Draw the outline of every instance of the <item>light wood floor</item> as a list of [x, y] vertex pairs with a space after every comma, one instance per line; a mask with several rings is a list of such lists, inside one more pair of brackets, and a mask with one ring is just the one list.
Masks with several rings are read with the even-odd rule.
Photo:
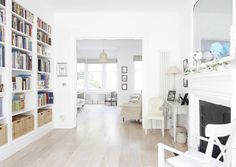
[[157, 143], [162, 142], [182, 150], [186, 149], [185, 145], [174, 144], [172, 139], [168, 135], [166, 131], [166, 137], [161, 137], [161, 130], [153, 130], [146, 136], [140, 124], [133, 121], [128, 121], [124, 123], [120, 120], [119, 111], [116, 107], [87, 105], [78, 115], [78, 125], [77, 129], [67, 130], [54, 130], [39, 140], [25, 148], [0, 164], [1, 167], [152, 167], [157, 166]]

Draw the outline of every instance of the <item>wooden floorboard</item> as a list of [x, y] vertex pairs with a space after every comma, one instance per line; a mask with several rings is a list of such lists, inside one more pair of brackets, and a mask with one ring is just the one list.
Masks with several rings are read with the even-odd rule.
[[[134, 121], [130, 121], [122, 122], [119, 116], [120, 113], [119, 108], [107, 106], [87, 105], [83, 110], [78, 112], [78, 124], [76, 129], [58, 130], [54, 130], [42, 138], [18, 152], [8, 159], [0, 163], [0, 167], [157, 167], [157, 143], [161, 142], [181, 150], [185, 150], [187, 149], [186, 145], [177, 144], [173, 143], [173, 139], [166, 133], [165, 137], [161, 137], [161, 130], [155, 130], [151, 131], [146, 135], [140, 124]], [[167, 156], [172, 156], [172, 154], [167, 154]]]

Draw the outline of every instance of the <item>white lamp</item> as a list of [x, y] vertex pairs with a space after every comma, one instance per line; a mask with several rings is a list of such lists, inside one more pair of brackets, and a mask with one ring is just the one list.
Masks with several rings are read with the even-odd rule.
[[181, 72], [178, 67], [174, 66], [173, 66], [169, 67], [169, 68], [167, 72], [167, 74], [174, 75], [173, 89], [174, 91], [175, 89], [175, 81], [176, 75], [181, 73]]

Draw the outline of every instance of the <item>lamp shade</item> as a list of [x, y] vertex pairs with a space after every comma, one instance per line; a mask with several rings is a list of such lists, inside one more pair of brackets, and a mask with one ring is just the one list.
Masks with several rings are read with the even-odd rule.
[[181, 72], [178, 67], [174, 66], [173, 66], [169, 67], [169, 68], [167, 72], [169, 74], [177, 74], [181, 73]]
[[101, 54], [99, 56], [99, 61], [103, 63], [108, 61], [108, 57], [104, 50], [103, 50]]

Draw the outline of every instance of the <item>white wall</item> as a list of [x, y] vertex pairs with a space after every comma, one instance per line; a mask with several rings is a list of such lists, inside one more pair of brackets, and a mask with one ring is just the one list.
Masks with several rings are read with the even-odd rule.
[[[55, 14], [55, 32], [54, 36], [55, 48], [55, 58], [56, 62], [68, 62], [69, 68], [69, 76], [66, 78], [59, 78], [55, 76], [55, 109], [56, 113], [55, 122], [56, 127], [70, 128], [75, 127], [76, 123], [75, 117], [76, 105], [75, 101], [76, 95], [76, 39], [142, 39], [143, 43], [144, 76], [143, 105], [143, 114], [147, 113], [147, 102], [150, 97], [160, 95], [160, 90], [159, 85], [160, 81], [159, 74], [159, 50], [165, 50], [169, 51], [171, 58], [170, 64], [179, 64], [180, 46], [179, 15], [176, 13], [93, 13], [63, 14]], [[65, 82], [65, 87], [61, 84]]]

